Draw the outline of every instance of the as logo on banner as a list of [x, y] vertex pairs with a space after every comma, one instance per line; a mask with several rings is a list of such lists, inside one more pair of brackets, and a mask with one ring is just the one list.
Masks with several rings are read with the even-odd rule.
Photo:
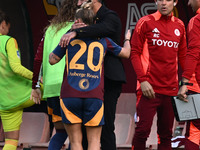
[[[129, 28], [131, 31], [135, 29], [136, 24], [140, 18], [144, 16], [152, 13], [156, 11], [157, 11], [157, 7], [155, 3], [143, 3], [140, 8], [140, 10], [136, 3], [128, 3], [127, 20], [126, 26], [126, 30], [125, 30], [126, 32]], [[178, 17], [178, 12], [176, 7], [175, 7], [173, 12], [174, 14], [174, 16]]]
[[127, 21], [126, 28], [126, 32], [129, 28], [131, 31], [135, 29], [136, 24], [141, 17], [149, 14], [153, 11], [155, 12], [157, 9], [157, 5], [156, 7], [155, 3], [146, 3], [142, 4], [140, 10], [139, 9], [136, 3], [128, 3]]

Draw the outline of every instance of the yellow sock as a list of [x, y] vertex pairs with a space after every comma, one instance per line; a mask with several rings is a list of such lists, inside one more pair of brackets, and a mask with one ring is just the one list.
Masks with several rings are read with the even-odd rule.
[[9, 139], [5, 139], [5, 144], [3, 148], [3, 150], [16, 150], [17, 149], [18, 141], [19, 140]]

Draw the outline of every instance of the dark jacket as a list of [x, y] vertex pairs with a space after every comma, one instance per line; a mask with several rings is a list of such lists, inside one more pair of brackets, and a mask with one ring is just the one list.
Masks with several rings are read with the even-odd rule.
[[[85, 37], [98, 38], [108, 37], [110, 38], [119, 45], [120, 44], [121, 28], [121, 23], [120, 19], [117, 14], [113, 11], [110, 10], [104, 6], [102, 6], [98, 11], [96, 17], [96, 24], [82, 28], [76, 29], [75, 30], [77, 34], [77, 37], [75, 38], [87, 38]], [[107, 53], [104, 60], [104, 64], [105, 76], [110, 79], [116, 81], [126, 82], [126, 78], [124, 70], [123, 65], [120, 58], [110, 53]]]

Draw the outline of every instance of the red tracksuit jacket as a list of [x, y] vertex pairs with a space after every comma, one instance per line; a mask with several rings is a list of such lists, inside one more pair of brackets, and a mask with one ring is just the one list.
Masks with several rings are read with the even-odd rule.
[[[135, 71], [137, 75], [137, 78], [140, 83], [144, 81], [148, 81], [152, 86], [155, 92], [161, 94], [166, 95], [173, 96], [177, 95], [178, 89], [178, 60], [182, 68], [184, 64], [187, 49], [185, 28], [183, 22], [177, 18], [173, 16], [162, 16], [158, 10], [156, 13], [145, 16], [140, 19], [137, 24], [132, 37], [131, 42], [131, 61]], [[138, 84], [138, 88], [141, 86]]]
[[197, 15], [193, 17], [190, 21], [188, 25], [187, 31], [188, 43], [188, 49], [187, 54], [184, 71], [182, 76], [188, 79], [190, 79], [191, 78], [193, 73], [196, 72], [196, 78], [199, 85], [200, 85], [200, 7], [197, 11]]

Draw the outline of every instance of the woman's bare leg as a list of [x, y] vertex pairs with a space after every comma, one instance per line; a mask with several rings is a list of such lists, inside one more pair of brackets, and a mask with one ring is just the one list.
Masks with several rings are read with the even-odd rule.
[[94, 127], [86, 127], [87, 136], [88, 144], [88, 150], [100, 150], [100, 140], [102, 128], [102, 126], [96, 126]]
[[83, 150], [82, 145], [82, 131], [81, 124], [64, 124], [66, 130], [69, 137], [70, 144], [71, 148], [71, 150]]

